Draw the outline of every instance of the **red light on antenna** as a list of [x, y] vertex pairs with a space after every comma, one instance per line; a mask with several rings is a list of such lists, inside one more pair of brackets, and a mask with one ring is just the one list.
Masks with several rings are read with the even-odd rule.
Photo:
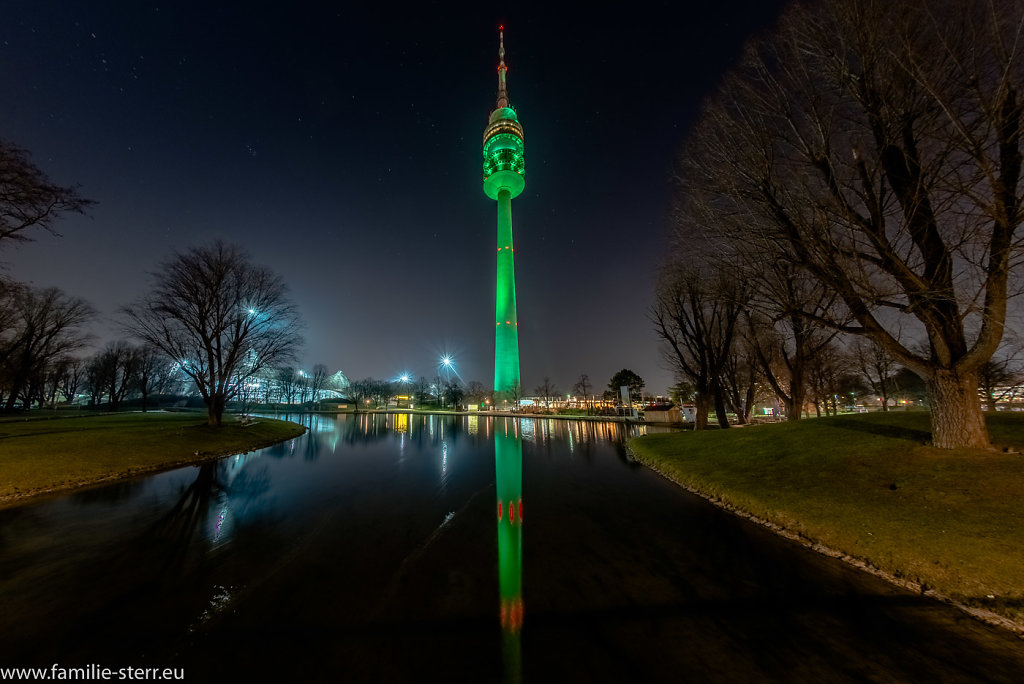
[[499, 25], [499, 30], [503, 30], [503, 25]]

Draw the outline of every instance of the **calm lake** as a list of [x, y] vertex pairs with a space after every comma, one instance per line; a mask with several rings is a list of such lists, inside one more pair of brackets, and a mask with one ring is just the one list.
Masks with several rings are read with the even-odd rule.
[[776, 537], [703, 502], [629, 459], [624, 442], [643, 428], [595, 422], [456, 416], [359, 414], [294, 417], [310, 428], [305, 436], [257, 452], [0, 510], [0, 666], [182, 667], [187, 681], [843, 681], [1020, 681], [1024, 668], [1024, 641]]

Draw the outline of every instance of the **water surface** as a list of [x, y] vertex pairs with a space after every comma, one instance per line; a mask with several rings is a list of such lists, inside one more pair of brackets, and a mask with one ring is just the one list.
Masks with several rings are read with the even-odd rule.
[[629, 460], [623, 444], [635, 429], [618, 424], [522, 419], [361, 414], [299, 417], [310, 429], [306, 435], [268, 449], [0, 511], [0, 665], [184, 666], [189, 682], [271, 677], [288, 681], [447, 679], [453, 681], [850, 681], [963, 680], [1014, 681], [1024, 669], [1021, 641], [959, 613], [809, 552], [712, 507]]

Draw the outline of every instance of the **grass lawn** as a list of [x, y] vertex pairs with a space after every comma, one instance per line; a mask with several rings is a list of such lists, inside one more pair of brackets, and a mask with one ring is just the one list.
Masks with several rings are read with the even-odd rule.
[[247, 451], [300, 435], [305, 431], [302, 426], [285, 421], [259, 418], [244, 426], [228, 415], [221, 429], [206, 426], [205, 414], [156, 412], [40, 420], [6, 420], [0, 423], [0, 505], [9, 504], [32, 494], [76, 487], [197, 462], [219, 456]]
[[[926, 445], [930, 437], [929, 414], [900, 412], [852, 415], [721, 431], [649, 435], [632, 440], [630, 447], [638, 459], [689, 487], [832, 548], [863, 560], [888, 573], [926, 585], [967, 605], [986, 608], [1024, 625], [1024, 455], [980, 450], [940, 450]], [[992, 442], [1024, 452], [1024, 416], [1004, 413], [987, 416]]]

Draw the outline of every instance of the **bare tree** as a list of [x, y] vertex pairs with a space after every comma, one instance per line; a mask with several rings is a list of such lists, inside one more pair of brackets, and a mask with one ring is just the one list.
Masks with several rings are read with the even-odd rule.
[[469, 401], [478, 404], [484, 404], [486, 400], [489, 400], [493, 394], [482, 382], [473, 380], [466, 385], [465, 392], [465, 398]]
[[860, 375], [869, 385], [872, 391], [880, 398], [883, 412], [887, 412], [889, 408], [889, 395], [893, 385], [892, 378], [899, 366], [885, 348], [878, 345], [869, 339], [862, 338], [853, 343], [851, 352], [855, 363]]
[[395, 396], [396, 392], [394, 383], [386, 380], [378, 380], [372, 381], [371, 390], [371, 398], [376, 408], [384, 407], [385, 409], [389, 405], [391, 398]]
[[549, 377], [545, 376], [541, 385], [537, 386], [534, 391], [537, 395], [544, 400], [546, 410], [550, 408], [551, 399], [558, 395], [558, 389], [550, 379]]
[[298, 401], [300, 405], [305, 405], [311, 395], [310, 378], [304, 373], [306, 372], [299, 370], [295, 381], [298, 395]]
[[355, 403], [357, 409], [365, 408], [366, 401], [371, 398], [374, 387], [377, 381], [372, 378], [365, 378], [365, 379], [351, 382], [348, 388], [350, 397]]
[[83, 381], [84, 375], [84, 365], [81, 359], [76, 357], [71, 357], [63, 360], [61, 365], [60, 382], [60, 391], [64, 398], [65, 402], [74, 402], [77, 392]]
[[32, 239], [29, 235], [31, 228], [38, 228], [57, 235], [53, 225], [60, 214], [67, 212], [81, 213], [94, 202], [78, 196], [78, 187], [63, 187], [52, 183], [47, 176], [30, 161], [28, 152], [7, 142], [0, 141], [0, 245], [7, 241], [27, 241]]
[[181, 363], [182, 370], [194, 381], [206, 405], [209, 425], [220, 426], [226, 404], [239, 390], [238, 384], [263, 369], [293, 359], [301, 343], [298, 312], [287, 295], [287, 288], [281, 278], [265, 267], [253, 265], [239, 248], [218, 241], [209, 246], [194, 248], [167, 261], [155, 275], [153, 289], [139, 301], [124, 308], [127, 331]]
[[1024, 372], [1020, 369], [1020, 360], [1011, 355], [988, 360], [979, 370], [980, 391], [985, 400], [985, 410], [994, 412], [998, 403], [1011, 395], [1024, 378]]
[[44, 371], [44, 375], [43, 379], [44, 383], [43, 390], [43, 404], [47, 405], [51, 408], [55, 408], [57, 395], [60, 391], [63, 378], [70, 359], [64, 358], [59, 358], [48, 363]]
[[123, 341], [109, 342], [106, 347], [95, 355], [91, 362], [94, 374], [94, 379], [108, 396], [109, 410], [116, 411], [131, 388], [135, 385], [138, 360], [137, 351]]
[[104, 378], [102, 366], [96, 362], [96, 355], [87, 360], [85, 364], [83, 381], [84, 387], [89, 393], [90, 398], [89, 403], [89, 407], [98, 407], [106, 390], [106, 386]]
[[444, 380], [438, 375], [436, 375], [431, 384], [431, 388], [438, 404], [444, 409]]
[[17, 401], [27, 389], [33, 377], [39, 375], [49, 363], [82, 347], [87, 338], [81, 328], [95, 315], [92, 307], [80, 299], [68, 296], [56, 288], [38, 290], [24, 285], [8, 283], [0, 285], [0, 309], [7, 321], [5, 329], [0, 330], [0, 373], [3, 377], [7, 395], [4, 404], [4, 410], [11, 411]]
[[416, 404], [421, 405], [427, 402], [428, 397], [431, 397], [431, 385], [425, 376], [422, 376], [415, 382], [413, 387]]
[[327, 367], [323, 364], [317, 364], [313, 366], [312, 373], [310, 377], [310, 384], [311, 400], [315, 403], [319, 401], [322, 395], [323, 391], [326, 387], [329, 376]]
[[297, 390], [297, 376], [295, 368], [288, 366], [284, 366], [276, 369], [274, 379], [277, 385], [279, 402], [289, 404], [294, 403]]
[[456, 378], [445, 382], [444, 391], [444, 396], [448, 405], [457, 410], [458, 409], [465, 394], [465, 392], [460, 383]]
[[811, 397], [817, 416], [821, 417], [823, 408], [826, 415], [838, 415], [840, 393], [844, 393], [843, 382], [847, 376], [850, 368], [849, 359], [833, 340], [821, 348], [812, 358], [808, 366]]
[[502, 393], [506, 400], [510, 403], [513, 410], [518, 409], [522, 395], [522, 387], [520, 381], [516, 380], [504, 393]]
[[655, 302], [650, 312], [656, 332], [665, 344], [663, 355], [670, 367], [693, 384], [696, 390], [695, 430], [706, 429], [710, 407], [714, 405], [720, 427], [729, 427], [721, 378], [733, 344], [737, 322], [748, 298], [745, 285], [719, 272], [680, 265], [671, 265], [664, 270], [658, 283]]
[[165, 355], [158, 349], [149, 345], [143, 345], [136, 350], [137, 363], [136, 374], [136, 388], [141, 396], [141, 410], [147, 412], [149, 395], [163, 391], [169, 382], [171, 373], [171, 363]]
[[259, 375], [245, 375], [242, 369], [240, 376], [235, 378], [234, 383], [237, 388], [234, 398], [236, 402], [237, 409], [243, 420], [247, 421], [253, 405], [258, 399], [259, 390], [261, 387]]
[[[805, 271], [838, 296], [837, 306], [816, 319], [842, 331], [869, 336], [903, 365], [927, 380], [932, 412], [933, 444], [946, 448], [989, 445], [977, 392], [979, 367], [996, 352], [1005, 326], [1009, 277], [1016, 253], [1021, 215], [1021, 87], [1024, 83], [1024, 5], [1007, 2], [971, 3], [948, 0], [908, 0], [894, 4], [861, 0], [830, 0], [796, 5], [786, 14], [776, 35], [752, 48], [709, 106], [685, 150], [683, 174], [716, 210], [721, 230], [733, 241], [751, 245]], [[925, 354], [914, 348], [917, 339], [927, 339]]]
[[749, 311], [747, 318], [747, 342], [758, 360], [760, 373], [772, 389], [785, 408], [787, 421], [795, 421], [801, 418], [806, 400], [812, 365], [817, 355], [827, 348], [837, 334], [836, 330], [830, 330], [792, 308], [773, 317], [757, 311]]
[[581, 395], [584, 399], [587, 415], [589, 415], [591, 405], [590, 398], [590, 394], [593, 388], [591, 383], [587, 374], [581, 374], [573, 387], [573, 392]]
[[[748, 335], [740, 331], [726, 355], [721, 372], [721, 387], [727, 402], [732, 408], [740, 425], [749, 424], [757, 391], [757, 381], [760, 376], [758, 369], [757, 356]], [[749, 318], [741, 316], [736, 323], [740, 327], [749, 322]]]

